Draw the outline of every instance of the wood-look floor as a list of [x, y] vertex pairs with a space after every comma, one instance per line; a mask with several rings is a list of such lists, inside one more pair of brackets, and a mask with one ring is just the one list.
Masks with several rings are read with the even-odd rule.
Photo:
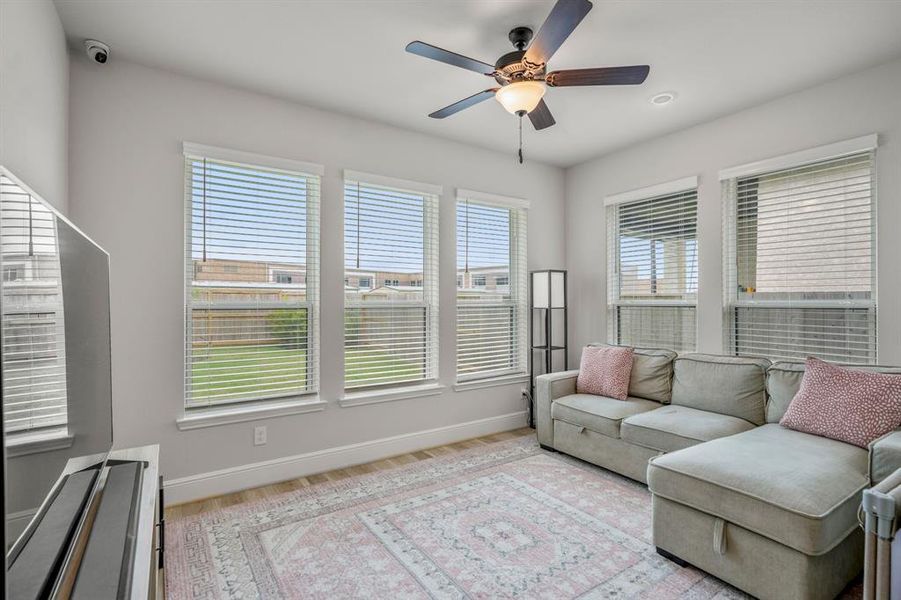
[[261, 499], [271, 495], [282, 493], [327, 481], [335, 481], [358, 475], [389, 469], [422, 460], [456, 453], [467, 449], [533, 434], [534, 430], [529, 427], [485, 436], [393, 457], [373, 462], [298, 478], [265, 486], [177, 505], [166, 507], [165, 511], [166, 519], [175, 519]]

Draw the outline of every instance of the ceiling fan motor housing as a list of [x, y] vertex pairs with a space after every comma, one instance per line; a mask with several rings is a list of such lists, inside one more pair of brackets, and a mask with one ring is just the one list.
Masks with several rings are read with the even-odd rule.
[[527, 27], [516, 27], [509, 32], [508, 38], [517, 50], [502, 55], [495, 64], [497, 72], [495, 78], [502, 86], [520, 80], [541, 78], [544, 74], [544, 67], [537, 69], [527, 67], [523, 60], [527, 47], [533, 36], [532, 30]]

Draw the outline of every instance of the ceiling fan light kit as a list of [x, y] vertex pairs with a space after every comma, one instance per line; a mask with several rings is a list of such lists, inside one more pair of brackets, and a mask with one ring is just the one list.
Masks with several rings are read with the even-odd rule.
[[[558, 0], [536, 35], [527, 27], [516, 27], [509, 32], [508, 38], [517, 50], [503, 55], [493, 65], [452, 52], [420, 41], [414, 41], [407, 45], [405, 51], [494, 78], [501, 87], [489, 88], [431, 113], [430, 118], [443, 119], [492, 97], [496, 99], [509, 113], [522, 117], [527, 114], [535, 130], [547, 129], [556, 122], [544, 100], [547, 87], [560, 87], [610, 85], [638, 85], [644, 82], [649, 72], [649, 65], [576, 69], [547, 72], [548, 61], [584, 18], [594, 5], [588, 0]], [[519, 156], [522, 163], [521, 134]]]
[[511, 114], [522, 116], [522, 114], [529, 113], [535, 109], [544, 96], [547, 87], [545, 83], [541, 81], [531, 80], [524, 80], [515, 82], [502, 87], [496, 92], [495, 97], [500, 104]]

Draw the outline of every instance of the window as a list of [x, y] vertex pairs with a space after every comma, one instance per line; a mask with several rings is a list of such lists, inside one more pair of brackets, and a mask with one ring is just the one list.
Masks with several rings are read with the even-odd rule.
[[368, 277], [361, 277], [359, 280], [359, 287], [363, 289], [370, 289], [371, 287], [371, 279]]
[[0, 213], [3, 270], [2, 293], [2, 323], [3, 427], [7, 434], [23, 433], [46, 428], [58, 428], [67, 426], [67, 393], [63, 296], [55, 216], [52, 211], [5, 175], [0, 175]]
[[608, 234], [608, 342], [635, 347], [662, 347], [680, 351], [694, 351], [696, 346], [696, 310], [698, 259], [697, 226], [697, 197], [696, 180], [692, 179], [663, 185], [681, 189], [654, 195], [649, 187], [647, 197], [635, 199], [635, 195], [644, 195], [641, 191], [629, 194], [631, 198], [624, 201], [608, 197], [607, 217]]
[[500, 276], [495, 278], [495, 285], [499, 287], [508, 286], [509, 284], [509, 277], [505, 276]]
[[876, 363], [876, 277], [874, 245], [874, 168], [872, 149], [799, 165], [724, 179], [723, 188], [726, 213], [725, 256], [726, 347], [732, 354], [801, 360], [810, 355], [844, 363]]
[[319, 176], [309, 173], [318, 167], [236, 152], [185, 144], [186, 184], [186, 293], [185, 402], [187, 410], [233, 403], [299, 396], [318, 390], [318, 292]]
[[[345, 273], [349, 275], [361, 270], [378, 273], [385, 287], [369, 290], [368, 281], [358, 289], [348, 288], [345, 293], [345, 389], [355, 389], [433, 381], [438, 378], [438, 196], [440, 188], [417, 183], [392, 180], [365, 174], [345, 172], [344, 200], [345, 228]], [[421, 279], [424, 285], [420, 288], [399, 285], [400, 280]]]
[[[460, 190], [457, 205], [456, 223], [457, 265], [457, 379], [461, 381], [524, 373], [527, 369], [527, 206], [524, 202]], [[489, 276], [507, 279], [511, 284], [505, 287], [485, 287]]]

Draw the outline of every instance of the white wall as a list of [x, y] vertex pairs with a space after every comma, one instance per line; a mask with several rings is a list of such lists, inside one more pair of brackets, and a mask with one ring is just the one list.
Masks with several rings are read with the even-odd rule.
[[[529, 199], [529, 269], [560, 267], [564, 261], [563, 221], [564, 171], [536, 163], [515, 164], [514, 153], [500, 154], [306, 107], [263, 96], [115, 60], [100, 69], [78, 55], [71, 61], [71, 219], [111, 253], [112, 338], [115, 439], [118, 446], [161, 442], [163, 472], [168, 479], [265, 460], [512, 413], [525, 408], [517, 385], [454, 393], [454, 320], [455, 276], [454, 187], [462, 187]], [[183, 140], [323, 164], [322, 207], [321, 397], [331, 403], [323, 412], [268, 419], [268, 446], [252, 446], [252, 422], [180, 432], [174, 424], [183, 407], [183, 200], [184, 170], [181, 146]], [[342, 394], [343, 358], [343, 253], [342, 172], [346, 168], [443, 185], [440, 237], [440, 381], [449, 387], [442, 395], [343, 409], [334, 401]]]
[[[613, 153], [566, 170], [566, 261], [571, 283], [571, 358], [577, 361], [581, 347], [588, 342], [606, 340], [606, 233], [604, 199], [607, 195], [694, 175], [700, 177], [698, 226], [699, 244], [698, 351], [716, 353], [723, 350], [721, 200], [718, 173], [721, 169], [871, 133], [879, 133], [877, 156], [878, 351], [880, 364], [901, 364], [901, 269], [898, 264], [901, 249], [901, 61], [896, 61], [772, 101], [762, 105]], [[678, 103], [663, 110], [679, 110]]]
[[8, 168], [46, 200], [65, 213], [67, 208], [68, 186], [67, 182], [69, 63], [64, 32], [52, 0], [4, 0], [0, 5], [0, 163]]

